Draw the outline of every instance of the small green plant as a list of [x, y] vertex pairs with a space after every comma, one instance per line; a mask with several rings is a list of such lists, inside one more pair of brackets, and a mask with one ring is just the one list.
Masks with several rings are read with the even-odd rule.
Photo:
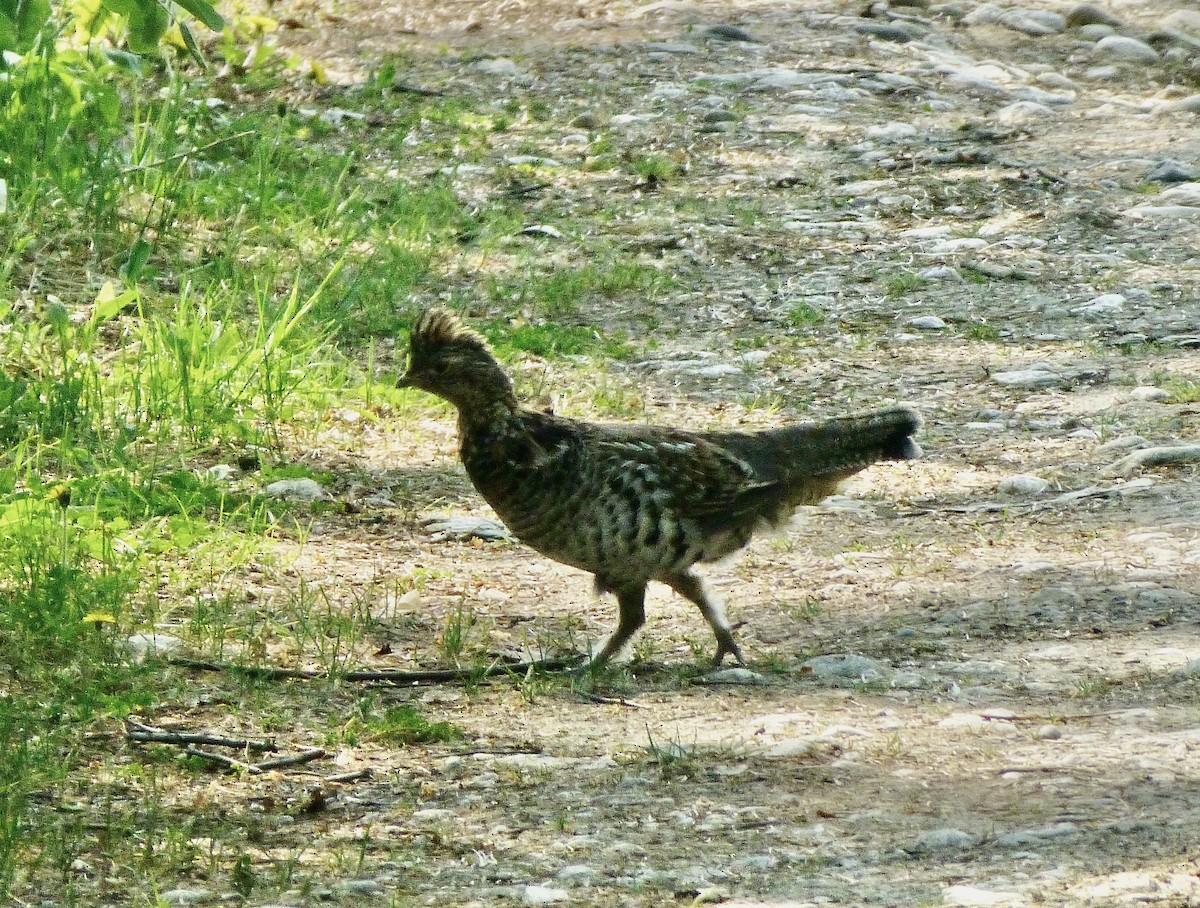
[[1175, 404], [1187, 404], [1200, 402], [1200, 380], [1177, 379], [1168, 382], [1165, 389], [1170, 395], [1168, 402]]
[[652, 190], [672, 180], [680, 171], [679, 165], [669, 157], [657, 154], [653, 154], [635, 158], [632, 163], [632, 168], [637, 177], [640, 185]]
[[471, 634], [477, 623], [477, 618], [469, 608], [459, 604], [447, 618], [438, 639], [438, 644], [447, 662], [458, 667], [466, 651]]
[[423, 716], [411, 705], [388, 707], [382, 716], [368, 720], [364, 726], [364, 732], [369, 739], [383, 744], [402, 745], [454, 742], [465, 739], [465, 732], [460, 728], [448, 722], [431, 722]]
[[919, 288], [923, 282], [919, 276], [911, 272], [903, 271], [888, 275], [884, 280], [887, 295], [892, 298], [903, 296]]
[[808, 303], [802, 301], [792, 305], [789, 309], [787, 315], [787, 326], [794, 328], [809, 327], [823, 322], [825, 317], [823, 313]]
[[967, 337], [972, 340], [979, 341], [994, 341], [1000, 339], [1000, 332], [994, 327], [985, 323], [977, 323], [972, 325], [968, 328]]
[[650, 761], [656, 765], [664, 779], [684, 778], [694, 776], [699, 768], [698, 751], [694, 742], [689, 746], [676, 739], [663, 742], [656, 741], [648, 724], [646, 730], [648, 741], [646, 748]]

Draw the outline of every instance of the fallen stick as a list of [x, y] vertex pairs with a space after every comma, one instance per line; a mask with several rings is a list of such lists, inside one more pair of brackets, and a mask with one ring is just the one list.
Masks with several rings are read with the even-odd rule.
[[1200, 445], [1178, 445], [1148, 448], [1135, 451], [1117, 461], [1104, 470], [1104, 475], [1113, 476], [1127, 476], [1144, 467], [1149, 467], [1200, 462]]
[[326, 750], [318, 748], [310, 749], [299, 754], [281, 757], [256, 763], [250, 763], [192, 746], [187, 746], [184, 751], [187, 755], [214, 762], [223, 766], [252, 774], [261, 774], [270, 770], [305, 764], [327, 756]]
[[268, 666], [255, 666], [216, 662], [179, 657], [173, 657], [167, 660], [171, 665], [203, 671], [238, 673], [264, 680], [324, 680], [335, 679], [350, 682], [378, 682], [392, 685], [465, 681], [508, 675], [525, 674], [531, 671], [555, 672], [577, 667], [580, 661], [578, 657], [511, 663], [494, 662], [486, 667], [471, 669], [424, 670], [413, 671], [393, 670], [356, 670], [339, 673], [322, 670], [297, 669]]
[[227, 747], [233, 749], [257, 752], [273, 752], [278, 750], [278, 746], [272, 742], [229, 738], [203, 733], [179, 732], [167, 731], [139, 723], [131, 719], [126, 719], [126, 735], [128, 739], [141, 743], [160, 743], [178, 745], [193, 745]]
[[326, 757], [328, 752], [321, 748], [313, 748], [294, 755], [280, 757], [262, 761], [255, 764], [251, 764], [250, 771], [256, 773], [275, 769], [305, 764]]

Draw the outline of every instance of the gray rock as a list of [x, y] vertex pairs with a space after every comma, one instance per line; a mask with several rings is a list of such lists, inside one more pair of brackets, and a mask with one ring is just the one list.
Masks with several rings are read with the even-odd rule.
[[925, 268], [918, 272], [918, 276], [925, 280], [934, 281], [942, 281], [956, 283], [963, 283], [965, 280], [960, 272], [952, 266], [946, 265], [934, 266]]
[[592, 885], [601, 875], [597, 869], [585, 864], [567, 865], [560, 869], [556, 875], [556, 879], [565, 884], [576, 887]]
[[1176, 29], [1200, 36], [1200, 10], [1181, 8], [1175, 10], [1163, 18], [1161, 23], [1163, 27]]
[[1001, 493], [1013, 495], [1035, 495], [1046, 491], [1050, 485], [1048, 481], [1040, 477], [1029, 474], [1016, 474], [1004, 478], [998, 484], [997, 488]]
[[991, 79], [967, 69], [953, 71], [947, 74], [946, 80], [951, 86], [976, 97], [987, 98], [1004, 98], [1009, 97], [1011, 93], [1008, 89]]
[[949, 885], [942, 892], [942, 903], [949, 908], [987, 908], [1025, 904], [1026, 900], [1021, 894], [1012, 890], [992, 890], [969, 885]]
[[523, 889], [522, 898], [525, 904], [532, 905], [544, 905], [567, 901], [570, 897], [568, 891], [564, 889], [540, 885], [528, 885]]
[[883, 23], [885, 22], [864, 21], [854, 24], [855, 31], [881, 40], [899, 43], [906, 43], [918, 36], [912, 26], [899, 24], [894, 22]]
[[211, 465], [206, 471], [206, 476], [215, 482], [224, 483], [230, 482], [234, 480], [239, 476], [241, 472], [238, 467], [228, 464], [222, 464]]
[[799, 756], [817, 755], [826, 749], [821, 742], [813, 738], [796, 738], [780, 742], [764, 751], [762, 755], [769, 759], [784, 759]]
[[1064, 386], [1067, 382], [1062, 375], [1043, 369], [1024, 369], [994, 373], [991, 377], [993, 381], [1008, 387], [1030, 389], [1039, 389]]
[[761, 684], [765, 682], [765, 678], [760, 674], [742, 667], [738, 666], [709, 672], [698, 679], [705, 683], [714, 684]]
[[1037, 74], [1036, 81], [1040, 84], [1052, 89], [1063, 91], [1075, 91], [1079, 88], [1078, 84], [1069, 78], [1057, 72], [1050, 71]]
[[687, 370], [690, 373], [700, 377], [709, 378], [715, 378], [726, 377], [736, 375], [740, 375], [744, 372], [740, 367], [730, 364], [713, 364]]
[[847, 653], [845, 654], [832, 654], [815, 657], [803, 663], [802, 670], [816, 678], [826, 680], [833, 679], [878, 680], [890, 673], [890, 667], [876, 660], [857, 654]]
[[1126, 209], [1121, 213], [1128, 217], [1140, 219], [1196, 218], [1200, 216], [1200, 207], [1187, 205], [1142, 205]]
[[1024, 100], [1015, 102], [997, 110], [994, 115], [997, 122], [1006, 125], [1021, 125], [1039, 120], [1053, 115], [1053, 111], [1043, 104]]
[[1194, 607], [1200, 597], [1187, 591], [1168, 587], [1140, 590], [1134, 598], [1135, 603], [1142, 607], [1177, 610], [1186, 610]]
[[703, 34], [705, 38], [722, 41], [757, 43], [753, 35], [739, 27], [727, 24], [718, 24], [706, 28]]
[[978, 837], [974, 836], [953, 828], [944, 828], [929, 831], [921, 835], [906, 850], [916, 852], [959, 850], [972, 847], [978, 843]]
[[184, 641], [177, 637], [162, 633], [138, 633], [127, 637], [124, 642], [124, 648], [134, 663], [140, 664], [151, 658], [180, 651], [185, 647]]
[[215, 899], [214, 893], [204, 889], [195, 889], [179, 888], [160, 893], [158, 898], [167, 905], [176, 906], [186, 906], [200, 904]]
[[1094, 4], [1086, 3], [1077, 6], [1068, 12], [1065, 20], [1068, 27], [1075, 28], [1093, 24], [1103, 24], [1114, 29], [1122, 27], [1122, 21], [1106, 10]]
[[1024, 16], [1048, 29], [1053, 33], [1061, 33], [1067, 29], [1067, 21], [1064, 16], [1052, 10], [1033, 8], [1022, 11]]
[[1116, 34], [1116, 30], [1109, 25], [1098, 23], [1082, 26], [1078, 31], [1079, 37], [1092, 42], [1097, 42], [1102, 39]]
[[701, 49], [694, 44], [673, 42], [649, 42], [645, 45], [645, 49], [652, 52], [670, 54], [701, 54]]
[[1065, 19], [1049, 11], [1019, 10], [1008, 10], [998, 23], [1011, 30], [1035, 37], [1040, 37], [1060, 33], [1065, 30]]
[[759, 873], [775, 869], [779, 866], [780, 860], [779, 856], [768, 854], [754, 854], [735, 860], [732, 866], [743, 871], [750, 871]]
[[1034, 737], [1039, 740], [1058, 740], [1063, 737], [1063, 733], [1060, 727], [1056, 725], [1046, 724], [1038, 727], [1034, 732]]
[[451, 516], [449, 517], [433, 517], [424, 521], [424, 528], [437, 541], [448, 539], [459, 540], [473, 538], [488, 540], [508, 540], [514, 538], [503, 524], [491, 519], [466, 516]]
[[1133, 389], [1129, 392], [1130, 399], [1141, 401], [1158, 401], [1170, 399], [1170, 393], [1158, 387], [1150, 386], [1140, 386]]
[[371, 895], [381, 893], [385, 888], [380, 881], [372, 879], [355, 879], [338, 882], [332, 887], [338, 894], [350, 896], [357, 895]]
[[1145, 179], [1150, 182], [1157, 182], [1167, 184], [1185, 183], [1194, 180], [1200, 179], [1200, 171], [1184, 163], [1171, 159], [1165, 159], [1154, 166], [1147, 174]]
[[751, 83], [750, 88], [754, 90], [789, 90], [810, 84], [811, 80], [804, 74], [789, 70], [777, 69], [762, 74]]
[[970, 27], [1000, 23], [1007, 11], [992, 3], [982, 3], [960, 19], [961, 24]]
[[331, 497], [321, 484], [308, 478], [278, 480], [267, 485], [264, 491], [267, 496], [278, 498], [290, 498], [313, 501], [320, 500], [330, 500]]
[[866, 138], [890, 142], [905, 142], [915, 138], [918, 134], [917, 128], [911, 124], [899, 122], [890, 122], [888, 123], [869, 126], [865, 132]]
[[1063, 822], [1045, 826], [1012, 832], [995, 838], [996, 843], [1002, 847], [1024, 847], [1044, 843], [1050, 840], [1072, 837], [1079, 834], [1079, 828], [1075, 823]]
[[946, 329], [947, 324], [944, 320], [937, 316], [920, 316], [909, 319], [906, 324], [916, 329], [929, 331]]
[[1126, 62], [1146, 63], [1159, 61], [1160, 55], [1153, 47], [1137, 39], [1119, 35], [1110, 35], [1097, 42], [1093, 52], [1095, 57]]
[[1172, 673], [1175, 678], [1182, 680], [1200, 680], [1200, 659], [1194, 659], [1177, 669]]
[[1187, 182], [1168, 187], [1159, 193], [1159, 197], [1173, 204], [1184, 205], [1194, 207], [1200, 207], [1200, 183]]
[[1072, 613], [1076, 613], [1084, 607], [1084, 599], [1077, 591], [1069, 587], [1045, 587], [1037, 592], [1030, 598], [1028, 606], [1031, 613], [1039, 617], [1048, 617], [1054, 620], [1062, 620]]
[[521, 71], [511, 59], [503, 58], [490, 58], [476, 61], [472, 67], [477, 71], [489, 75], [504, 77], [512, 77], [520, 75]]
[[1126, 296], [1117, 293], [1099, 295], [1083, 305], [1069, 310], [1074, 314], [1089, 319], [1104, 319], [1123, 311], [1126, 303]]

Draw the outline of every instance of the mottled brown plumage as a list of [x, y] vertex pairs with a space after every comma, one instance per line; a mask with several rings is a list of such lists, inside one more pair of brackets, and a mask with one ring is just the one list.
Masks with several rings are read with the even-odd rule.
[[756, 530], [786, 521], [798, 505], [816, 503], [834, 491], [840, 481], [879, 460], [905, 460], [921, 455], [912, 437], [921, 423], [912, 409], [898, 408], [753, 433], [691, 432], [666, 427], [595, 424], [565, 418], [521, 406], [511, 382], [482, 339], [447, 311], [429, 310], [420, 317], [411, 334], [409, 367], [399, 384], [439, 395], [457, 406], [461, 458], [474, 485], [518, 539], [551, 558], [595, 574], [597, 588], [618, 596], [619, 625], [591, 663], [599, 666], [613, 656], [644, 622], [644, 596], [650, 579], [665, 583], [698, 606], [717, 638], [716, 664], [728, 654], [744, 661], [722, 609], [691, 569], [695, 563], [715, 561], [745, 546]]

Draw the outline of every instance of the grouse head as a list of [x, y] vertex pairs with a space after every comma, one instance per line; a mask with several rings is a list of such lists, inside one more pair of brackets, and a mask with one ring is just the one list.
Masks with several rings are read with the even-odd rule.
[[398, 383], [398, 387], [418, 388], [446, 399], [461, 409], [481, 407], [500, 402], [514, 402], [512, 383], [492, 354], [484, 338], [467, 327], [452, 313], [439, 309], [429, 309], [419, 317], [411, 332], [408, 368]]

